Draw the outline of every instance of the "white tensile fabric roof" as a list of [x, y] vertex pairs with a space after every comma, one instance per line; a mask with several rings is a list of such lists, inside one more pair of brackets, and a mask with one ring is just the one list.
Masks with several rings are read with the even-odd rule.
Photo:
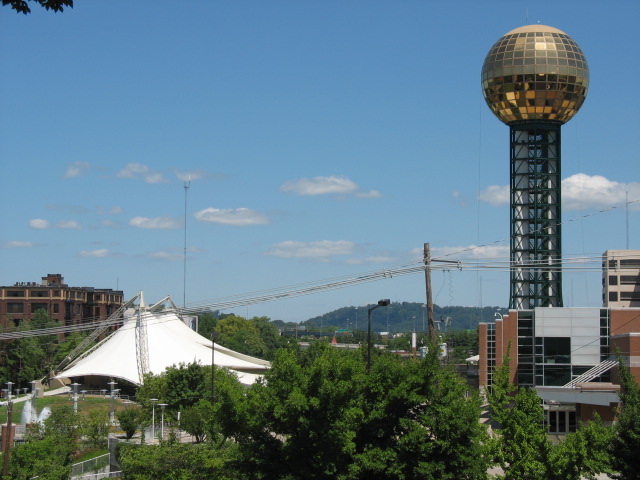
[[[160, 374], [170, 366], [197, 362], [203, 365], [211, 365], [212, 357], [212, 342], [189, 328], [177, 315], [174, 311], [154, 312], [146, 310], [139, 313], [128, 309], [123, 325], [90, 353], [73, 362], [63, 371], [53, 378], [67, 378], [87, 376], [102, 376], [123, 379], [137, 385], [143, 384], [138, 367], [138, 357], [144, 349], [137, 345], [136, 331], [138, 322], [146, 320], [146, 330], [149, 373]], [[227, 368], [238, 376], [240, 382], [246, 385], [253, 384], [270, 365], [268, 361], [242, 354], [214, 343], [214, 362], [216, 366]]]

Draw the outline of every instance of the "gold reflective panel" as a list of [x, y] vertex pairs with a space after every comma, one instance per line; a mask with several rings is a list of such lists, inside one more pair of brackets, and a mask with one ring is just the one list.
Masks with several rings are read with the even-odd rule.
[[555, 28], [542, 25], [529, 25], [511, 31], [497, 41], [487, 55], [483, 65], [481, 78], [484, 98], [492, 111], [501, 121], [507, 124], [518, 121], [529, 120], [546, 120], [564, 123], [571, 119], [582, 105], [587, 95], [589, 80], [588, 64], [579, 46], [565, 33]]

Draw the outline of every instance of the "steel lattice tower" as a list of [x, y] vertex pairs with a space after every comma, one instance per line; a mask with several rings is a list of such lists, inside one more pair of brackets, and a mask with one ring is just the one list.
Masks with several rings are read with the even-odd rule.
[[574, 116], [586, 98], [589, 80], [588, 64], [578, 45], [565, 32], [543, 25], [530, 25], [510, 31], [497, 41], [486, 56], [482, 71], [482, 87], [486, 102], [495, 115], [510, 128], [510, 309], [529, 309], [537, 307], [562, 307], [561, 192], [561, 126]]

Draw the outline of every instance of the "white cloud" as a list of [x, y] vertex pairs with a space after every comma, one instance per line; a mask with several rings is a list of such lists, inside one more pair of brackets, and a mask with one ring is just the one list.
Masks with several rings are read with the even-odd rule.
[[120, 222], [109, 219], [101, 219], [100, 224], [106, 227], [113, 228], [122, 228], [122, 223]]
[[152, 184], [168, 182], [161, 173], [153, 171], [150, 167], [137, 163], [130, 163], [117, 173], [117, 178], [122, 178], [141, 179], [147, 183]]
[[46, 220], [42, 219], [33, 219], [29, 221], [29, 226], [32, 228], [42, 230], [46, 229], [50, 227], [50, 223]]
[[113, 256], [111, 252], [107, 249], [98, 249], [94, 250], [83, 250], [78, 253], [82, 257], [101, 258], [105, 258]]
[[461, 192], [455, 190], [451, 193], [454, 203], [463, 208], [467, 206], [467, 199], [462, 196]]
[[[598, 175], [591, 176], [583, 173], [577, 173], [563, 180], [561, 184], [562, 208], [566, 210], [573, 210], [606, 208], [616, 205], [623, 204], [626, 200], [626, 192], [628, 191], [629, 202], [640, 199], [640, 182], [623, 183], [610, 180], [605, 177]], [[480, 193], [479, 199], [494, 206], [509, 205], [509, 186], [492, 185]], [[634, 203], [629, 207], [635, 210], [640, 209], [640, 203]]]
[[90, 162], [77, 161], [69, 165], [68, 165], [65, 173], [64, 178], [75, 178], [80, 176], [84, 174], [91, 166]]
[[488, 203], [494, 206], [509, 205], [510, 201], [510, 188], [508, 185], [504, 186], [496, 185], [491, 185], [480, 193], [479, 197], [482, 202]]
[[83, 228], [81, 226], [77, 221], [73, 220], [66, 220], [64, 221], [60, 221], [55, 223], [55, 228], [64, 229], [76, 229], [78, 230]]
[[98, 215], [117, 215], [123, 213], [123, 208], [118, 206], [104, 207], [106, 206], [99, 206], [95, 208]]
[[367, 192], [359, 192], [355, 194], [356, 197], [361, 198], [378, 198], [382, 197], [382, 193], [376, 190], [371, 190]]
[[[571, 176], [562, 181], [562, 205], [564, 209], [571, 210], [576, 210], [596, 208], [605, 208], [626, 202], [626, 190], [628, 190], [629, 201], [640, 199], [640, 182], [623, 183], [610, 180], [602, 176], [597, 175], [591, 176], [585, 174], [579, 173]], [[640, 208], [640, 204], [636, 203], [629, 207], [636, 209]]]
[[247, 208], [225, 209], [208, 208], [195, 213], [194, 216], [198, 221], [204, 222], [217, 223], [226, 225], [241, 226], [264, 224], [269, 224], [269, 217], [262, 213]]
[[57, 222], [53, 224], [46, 220], [42, 219], [33, 219], [29, 221], [29, 226], [32, 228], [42, 230], [51, 228], [62, 229], [82, 229], [82, 226], [77, 221], [73, 220], [62, 220]]
[[192, 181], [203, 179], [216, 176], [221, 176], [219, 175], [215, 175], [205, 171], [200, 170], [192, 171], [183, 171], [175, 170], [174, 173], [177, 179], [183, 182]]
[[0, 244], [0, 248], [26, 248], [33, 247], [36, 245], [32, 242], [26, 241], [10, 241]]
[[351, 255], [355, 250], [356, 244], [349, 241], [330, 241], [325, 240], [321, 241], [309, 242], [287, 241], [273, 245], [268, 254], [274, 256], [284, 258], [309, 258], [325, 260], [332, 256]]
[[135, 227], [149, 229], [176, 229], [182, 227], [182, 222], [176, 218], [168, 217], [162, 217], [150, 218], [138, 216], [133, 218], [129, 221], [129, 225]]
[[[455, 261], [459, 259], [508, 259], [510, 255], [510, 251], [509, 246], [497, 245], [491, 245], [477, 246], [472, 244], [467, 246], [431, 247], [431, 254], [432, 258], [438, 258], [447, 257], [443, 259]], [[422, 258], [423, 254], [423, 248], [417, 248], [412, 251], [412, 257], [417, 257]]]
[[148, 255], [148, 257], [153, 259], [160, 260], [168, 260], [170, 261], [183, 260], [184, 256], [180, 253], [159, 251], [157, 252], [153, 252]]
[[356, 192], [358, 188], [357, 184], [345, 177], [329, 176], [330, 177], [319, 176], [312, 178], [303, 178], [299, 180], [285, 182], [280, 188], [281, 192], [291, 193], [302, 196], [329, 194], [343, 194]]

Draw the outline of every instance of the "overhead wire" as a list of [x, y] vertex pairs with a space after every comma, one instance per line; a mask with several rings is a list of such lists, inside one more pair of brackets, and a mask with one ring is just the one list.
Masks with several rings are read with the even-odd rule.
[[[180, 314], [194, 314], [227, 309], [290, 298], [299, 297], [381, 280], [424, 272], [425, 266], [420, 260], [415, 262], [352, 276], [336, 277], [319, 281], [312, 281], [299, 284], [224, 297], [192, 304], [180, 309]], [[559, 258], [550, 264], [546, 261], [532, 262], [525, 264], [513, 264], [508, 257], [496, 257], [480, 259], [476, 256], [474, 260], [448, 260], [449, 256], [460, 255], [489, 246], [504, 243], [505, 239], [481, 245], [464, 248], [432, 258], [431, 270], [451, 271], [453, 264], [460, 271], [490, 271], [509, 272], [516, 269], [545, 267], [560, 271], [583, 272], [601, 272], [602, 255]], [[66, 335], [70, 333], [96, 329], [105, 323], [97, 317], [91, 317], [79, 324], [47, 327], [38, 329], [10, 331], [0, 331], [0, 340], [9, 340], [33, 336], [54, 335]], [[560, 224], [565, 224], [640, 202], [640, 200], [632, 200], [571, 219]], [[112, 326], [118, 326], [123, 322], [115, 321]]]

